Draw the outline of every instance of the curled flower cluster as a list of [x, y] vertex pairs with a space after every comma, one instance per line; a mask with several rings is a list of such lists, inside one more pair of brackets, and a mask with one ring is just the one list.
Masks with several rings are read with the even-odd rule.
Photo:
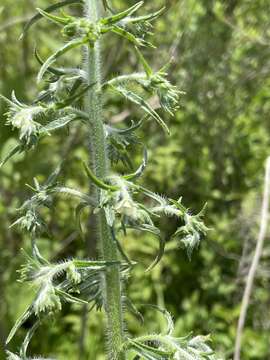
[[19, 136], [20, 140], [24, 142], [26, 145], [30, 145], [36, 142], [39, 134], [39, 130], [42, 125], [36, 121], [36, 118], [44, 112], [44, 109], [40, 106], [32, 106], [19, 108], [18, 106], [10, 108], [7, 114], [7, 124], [19, 130]]
[[132, 193], [132, 188], [129, 187], [133, 186], [129, 182], [118, 176], [111, 176], [110, 181], [119, 188], [115, 191], [108, 191], [102, 190], [101, 196], [100, 207], [105, 209], [106, 216], [108, 225], [113, 226], [116, 219], [115, 215], [117, 214], [132, 221], [140, 223], [148, 223], [152, 224], [151, 218], [145, 209], [137, 202], [133, 200]]

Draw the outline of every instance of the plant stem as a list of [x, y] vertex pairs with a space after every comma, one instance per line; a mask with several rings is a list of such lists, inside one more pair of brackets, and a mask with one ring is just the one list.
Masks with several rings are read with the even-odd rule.
[[[101, 63], [100, 44], [98, 40], [93, 47], [87, 47], [86, 69], [88, 76], [88, 80], [89, 84], [96, 84], [90, 88], [85, 100], [85, 111], [89, 114], [90, 146], [92, 165], [92, 170], [97, 178], [103, 179], [108, 173], [108, 161], [106, 151], [106, 146], [103, 119], [103, 109], [101, 87]], [[104, 300], [107, 319], [108, 359], [113, 360], [119, 359], [124, 360], [125, 356], [119, 357], [119, 352], [123, 342], [123, 320], [121, 296], [121, 289], [120, 268], [118, 264], [106, 271], [104, 278]], [[96, 219], [97, 233], [97, 238], [101, 259], [105, 261], [115, 261], [118, 259], [117, 246], [112, 237], [110, 229], [106, 221], [104, 210], [102, 209], [98, 214]], [[99, 10], [100, 0], [87, 0], [85, 8], [86, 16], [93, 22], [97, 21], [99, 17]], [[99, 203], [100, 189], [95, 187], [93, 195]]]
[[84, 305], [82, 309], [81, 320], [81, 331], [79, 339], [79, 345], [78, 360], [86, 359], [85, 358], [85, 346], [86, 332], [88, 313], [88, 306], [86, 305]]
[[260, 228], [255, 251], [253, 259], [247, 276], [246, 285], [243, 296], [241, 308], [236, 337], [235, 347], [234, 354], [234, 360], [240, 360], [242, 334], [243, 332], [245, 321], [249, 303], [256, 272], [262, 252], [263, 246], [267, 231], [268, 219], [269, 207], [270, 185], [270, 157], [268, 157], [266, 163], [265, 177], [264, 184], [264, 188], [261, 213], [261, 217]]

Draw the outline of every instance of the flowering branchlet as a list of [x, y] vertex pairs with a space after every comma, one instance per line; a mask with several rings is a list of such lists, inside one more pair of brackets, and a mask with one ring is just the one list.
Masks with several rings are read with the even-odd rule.
[[8, 111], [6, 112], [7, 120], [7, 125], [11, 125], [11, 126], [19, 131], [19, 139], [25, 146], [30, 147], [36, 144], [39, 136], [39, 131], [42, 125], [36, 120], [44, 114], [44, 108], [38, 105], [34, 106], [28, 106], [19, 102], [13, 91], [12, 96], [12, 101], [2, 96], [1, 97], [8, 105]]
[[194, 249], [194, 248], [198, 247], [201, 239], [201, 236], [206, 234], [209, 229], [203, 222], [201, 218], [203, 214], [203, 209], [199, 214], [195, 215], [192, 215], [188, 212], [185, 213], [184, 218], [185, 225], [180, 227], [175, 233], [174, 236], [180, 238], [180, 242], [184, 245], [187, 250], [187, 253], [190, 260], [191, 258], [192, 253]]
[[32, 106], [34, 107], [23, 108], [19, 109], [11, 107], [7, 115], [7, 124], [19, 130], [19, 136], [20, 140], [26, 143], [26, 145], [35, 144], [39, 134], [39, 128], [42, 126], [37, 122], [34, 119], [44, 111], [42, 107], [38, 106]]

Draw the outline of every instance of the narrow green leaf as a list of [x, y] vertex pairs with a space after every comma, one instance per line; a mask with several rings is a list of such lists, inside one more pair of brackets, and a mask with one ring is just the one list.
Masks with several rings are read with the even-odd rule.
[[49, 20], [50, 20], [59, 25], [67, 25], [70, 20], [70, 18], [65, 18], [53, 15], [39, 8], [37, 8], [37, 10], [41, 15]]
[[162, 350], [158, 348], [155, 348], [153, 347], [138, 341], [129, 339], [131, 340], [129, 340], [133, 347], [143, 356], [147, 359], [152, 360], [167, 360], [171, 359], [172, 353], [171, 351]]
[[81, 214], [83, 210], [84, 209], [90, 205], [86, 202], [80, 202], [76, 208], [75, 212], [76, 224], [77, 228], [82, 239], [85, 240], [85, 238], [82, 227], [81, 220]]
[[[47, 70], [51, 72], [53, 74], [57, 76], [61, 76], [66, 74], [66, 71], [63, 69], [53, 67], [49, 66]], [[41, 66], [44, 64], [44, 61], [43, 61], [38, 53], [36, 47], [34, 50], [34, 55], [38, 62]]]
[[102, 189], [107, 190], [116, 191], [120, 189], [117, 186], [109, 185], [103, 182], [102, 180], [98, 179], [92, 171], [84, 161], [82, 162], [83, 166], [87, 175], [92, 182], [98, 187]]
[[58, 294], [62, 297], [67, 301], [72, 303], [87, 304], [89, 303], [86, 301], [73, 296], [70, 294], [64, 291], [59, 289], [60, 288], [56, 288], [55, 291]]
[[[49, 66], [47, 70], [51, 72], [54, 75], [58, 76], [62, 76], [68, 74], [73, 74], [75, 75], [78, 70], [79, 69], [71, 69], [57, 68], [50, 66]], [[41, 58], [35, 47], [34, 53], [35, 57], [40, 65], [43, 65], [44, 63], [44, 62]]]
[[40, 70], [37, 77], [37, 80], [39, 83], [42, 79], [45, 73], [49, 68], [52, 63], [56, 61], [59, 57], [71, 50], [85, 43], [85, 40], [79, 39], [74, 39], [72, 40], [59, 49], [45, 61]]
[[147, 62], [140, 50], [139, 51], [138, 47], [135, 47], [135, 49], [139, 57], [139, 59], [141, 63], [142, 64], [146, 74], [149, 79], [152, 76], [153, 72], [150, 66]]
[[13, 103], [17, 105], [17, 106], [21, 108], [26, 107], [26, 105], [20, 102], [17, 98], [14, 90], [12, 90], [11, 97]]
[[117, 14], [101, 19], [101, 23], [105, 25], [111, 25], [116, 23], [128, 16], [132, 15], [135, 12], [143, 5], [143, 1], [141, 1], [126, 10]]
[[154, 235], [159, 239], [159, 247], [158, 252], [154, 260], [148, 267], [145, 271], [147, 272], [150, 271], [159, 263], [162, 258], [164, 254], [166, 242], [165, 239], [161, 236], [160, 231], [158, 228], [152, 225], [146, 224], [133, 224], [126, 227], [141, 231], [145, 231]]
[[58, 177], [59, 176], [62, 169], [62, 166], [64, 161], [63, 160], [49, 176], [44, 185], [46, 187], [50, 186], [55, 184]]
[[40, 134], [44, 133], [48, 133], [55, 130], [62, 128], [66, 126], [72, 121], [74, 120], [74, 116], [68, 115], [53, 121], [44, 126], [40, 129]]
[[19, 109], [21, 108], [16, 104], [14, 103], [3, 95], [1, 93], [0, 95], [0, 99], [1, 99], [6, 102], [9, 106], [18, 108]]
[[61, 109], [68, 106], [72, 104], [78, 100], [92, 87], [97, 83], [93, 83], [89, 85], [84, 87], [82, 90], [77, 93], [74, 94], [66, 99], [65, 99], [61, 102], [57, 103], [56, 105], [58, 109]]
[[174, 324], [173, 319], [171, 315], [167, 310], [160, 307], [156, 305], [148, 304], [143, 304], [143, 306], [151, 307], [152, 308], [162, 313], [166, 319], [167, 323], [167, 328], [165, 332], [166, 335], [171, 335], [174, 329]]
[[155, 110], [141, 97], [137, 94], [131, 91], [126, 89], [123, 87], [119, 85], [120, 86], [113, 86], [114, 89], [120, 93], [129, 100], [134, 103], [138, 105], [148, 114], [159, 123], [165, 131], [169, 134], [170, 134], [170, 132], [166, 124], [165, 123]]
[[136, 36], [120, 27], [115, 25], [114, 24], [111, 28], [111, 31], [117, 34], [126, 39], [137, 46], [146, 46], [150, 47], [155, 48], [152, 44], [148, 42], [141, 38], [136, 37]]
[[164, 7], [161, 8], [161, 9], [153, 13], [137, 17], [132, 17], [127, 19], [127, 22], [130, 23], [139, 23], [143, 22], [152, 21], [154, 20], [164, 13], [164, 12], [166, 8]]
[[23, 147], [21, 145], [17, 145], [17, 146], [10, 150], [10, 151], [0, 163], [0, 168], [7, 163], [8, 160], [13, 157], [16, 153], [20, 153], [23, 152]]
[[17, 331], [27, 319], [31, 316], [33, 312], [32, 305], [30, 305], [27, 309], [16, 321], [13, 327], [10, 332], [6, 341], [6, 344], [8, 344], [12, 339]]
[[130, 312], [134, 314], [138, 320], [142, 323], [144, 322], [144, 318], [140, 311], [137, 308], [134, 304], [129, 298], [125, 296], [124, 300], [125, 304], [130, 311]]
[[69, 92], [70, 96], [73, 96], [83, 83], [83, 79], [80, 77], [76, 79], [73, 84]]
[[122, 135], [129, 134], [133, 132], [137, 129], [142, 125], [144, 119], [143, 119], [136, 123], [132, 120], [131, 122], [131, 126], [129, 128], [123, 129], [118, 129], [114, 127], [109, 127], [111, 126], [106, 125], [106, 128], [109, 133], [115, 132]]
[[20, 351], [20, 355], [22, 358], [26, 358], [26, 354], [28, 346], [35, 332], [40, 325], [41, 320], [36, 320], [34, 324], [27, 333], [21, 346]]
[[124, 250], [121, 244], [118, 240], [115, 234], [115, 232], [113, 228], [114, 227], [110, 227], [112, 236], [117, 246], [119, 252], [125, 261], [130, 265], [132, 265], [132, 262], [127, 255]]
[[54, 187], [51, 191], [53, 193], [57, 193], [62, 194], [68, 196], [73, 196], [80, 199], [85, 202], [89, 203], [89, 205], [96, 207], [97, 205], [95, 201], [89, 196], [75, 189], [63, 186], [64, 187], [59, 186], [58, 187]]
[[108, 5], [107, 0], [102, 0], [103, 6], [105, 10], [109, 9]]
[[147, 165], [147, 150], [148, 149], [144, 148], [144, 154], [143, 161], [139, 168], [137, 169], [135, 173], [123, 176], [124, 179], [127, 180], [132, 180], [136, 179], [141, 176], [145, 169]]
[[[164, 254], [165, 248], [166, 243], [164, 238], [160, 235], [158, 236], [159, 242], [159, 247], [158, 252], [155, 259], [146, 270], [146, 272], [151, 271], [161, 260]], [[156, 233], [155, 235], [157, 235]]]

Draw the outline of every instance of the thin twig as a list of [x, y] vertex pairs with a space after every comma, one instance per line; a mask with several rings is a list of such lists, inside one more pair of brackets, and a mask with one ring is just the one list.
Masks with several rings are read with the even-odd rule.
[[246, 285], [243, 296], [236, 337], [234, 356], [234, 360], [240, 360], [241, 346], [242, 335], [244, 327], [246, 316], [251, 294], [255, 276], [256, 272], [262, 252], [263, 246], [267, 231], [268, 219], [269, 206], [270, 186], [270, 157], [268, 157], [266, 163], [265, 177], [263, 197], [262, 203], [261, 216], [260, 228], [255, 251], [251, 266], [247, 278]]

